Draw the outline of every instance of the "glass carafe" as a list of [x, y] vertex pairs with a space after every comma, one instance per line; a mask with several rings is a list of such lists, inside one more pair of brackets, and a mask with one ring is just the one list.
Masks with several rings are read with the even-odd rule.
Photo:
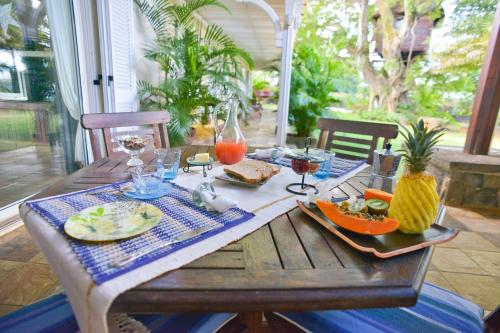
[[228, 165], [237, 163], [243, 159], [247, 151], [247, 146], [246, 141], [238, 125], [238, 119], [239, 101], [235, 100], [221, 103], [216, 109], [216, 112], [225, 111], [227, 112], [227, 117], [223, 129], [219, 132], [217, 124], [217, 115], [215, 118], [216, 143], [215, 144], [215, 153], [219, 162]]

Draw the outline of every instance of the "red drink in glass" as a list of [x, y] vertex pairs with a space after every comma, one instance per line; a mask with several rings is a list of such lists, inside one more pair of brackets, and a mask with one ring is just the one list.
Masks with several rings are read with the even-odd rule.
[[302, 175], [308, 172], [310, 167], [310, 164], [308, 159], [292, 159], [291, 164], [292, 170], [299, 175]]
[[228, 165], [237, 163], [243, 159], [247, 151], [247, 147], [246, 143], [243, 139], [242, 141], [236, 142], [225, 141], [217, 142], [215, 146], [215, 153], [219, 162]]

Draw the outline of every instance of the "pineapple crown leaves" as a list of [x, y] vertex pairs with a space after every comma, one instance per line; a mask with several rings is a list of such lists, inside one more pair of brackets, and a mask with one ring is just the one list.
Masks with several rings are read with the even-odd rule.
[[431, 129], [427, 127], [421, 118], [417, 123], [410, 123], [411, 131], [400, 123], [399, 125], [404, 129], [400, 132], [404, 139], [404, 143], [402, 148], [400, 151], [402, 156], [406, 162], [410, 173], [417, 173], [425, 171], [427, 165], [430, 160], [432, 153], [432, 148], [439, 142], [441, 137], [443, 136], [446, 129], [439, 127]]

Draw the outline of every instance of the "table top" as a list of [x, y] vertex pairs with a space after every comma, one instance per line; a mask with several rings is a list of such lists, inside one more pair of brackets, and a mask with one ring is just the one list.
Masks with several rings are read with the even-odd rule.
[[[415, 304], [432, 252], [432, 247], [389, 259], [379, 259], [372, 255], [358, 252], [330, 233], [296, 208], [272, 221], [246, 237], [177, 270], [167, 273], [122, 294], [113, 303], [111, 311], [132, 313], [198, 311], [229, 311], [234, 312], [257, 311], [317, 310], [374, 307], [409, 306]], [[36, 196], [41, 197], [70, 192], [128, 179], [129, 169], [126, 164], [128, 156], [124, 154], [118, 154], [97, 161], [67, 177]], [[369, 175], [365, 170], [334, 189], [334, 196], [359, 195], [366, 187]], [[183, 151], [181, 161], [196, 153], [208, 152], [215, 156], [212, 146], [188, 146]], [[141, 157], [148, 164], [154, 160], [152, 154], [146, 152]]]

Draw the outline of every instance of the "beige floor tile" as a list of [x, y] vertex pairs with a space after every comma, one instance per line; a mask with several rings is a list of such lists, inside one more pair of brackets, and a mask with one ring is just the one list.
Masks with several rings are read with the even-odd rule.
[[494, 245], [499, 248], [500, 248], [500, 234], [492, 233], [483, 233], [481, 232], [477, 234], [479, 234], [484, 238], [491, 242]]
[[500, 277], [459, 273], [443, 272], [442, 274], [446, 279], [457, 291], [460, 295], [482, 306], [486, 310], [493, 311], [500, 302]]
[[[496, 252], [477, 251], [473, 250], [463, 250], [469, 257], [485, 270], [491, 275], [500, 276], [500, 253]], [[500, 288], [500, 284], [498, 287]], [[500, 299], [499, 302], [500, 305]]]
[[24, 226], [22, 226], [0, 237], [0, 244], [2, 244], [9, 241], [22, 234], [27, 232]]
[[0, 260], [4, 260], [17, 261], [25, 262], [29, 260], [39, 253], [39, 249], [28, 233], [24, 227], [21, 227], [14, 231], [12, 235], [8, 234], [0, 239]]
[[33, 258], [28, 261], [34, 263], [44, 264], [48, 265], [48, 263], [46, 257], [41, 253], [36, 254]]
[[53, 293], [56, 289], [58, 282], [56, 278], [51, 271], [48, 265], [32, 263], [22, 263], [21, 265], [5, 274], [0, 285], [0, 304], [21, 305], [26, 305]]
[[456, 272], [476, 274], [486, 274], [487, 276], [488, 272], [482, 268], [474, 261], [465, 254], [465, 253], [458, 249], [452, 248], [447, 248], [437, 247], [434, 252], [432, 259], [432, 264], [440, 271]]
[[456, 248], [464, 250], [472, 250], [500, 252], [500, 247], [496, 246], [476, 232], [460, 231], [456, 238], [449, 242], [444, 243], [437, 245], [440, 247], [447, 247]]
[[448, 206], [447, 208], [447, 212], [443, 221], [443, 226], [444, 226], [460, 230], [468, 230], [465, 225], [464, 225], [452, 215], [448, 213]]
[[[22, 266], [21, 262], [10, 261], [4, 260], [0, 260], [0, 281], [4, 282], [9, 274], [14, 271], [18, 268]], [[0, 299], [0, 303], [2, 303], [1, 301]]]
[[454, 288], [452, 286], [445, 278], [441, 272], [434, 270], [429, 270], [426, 275], [425, 280], [425, 281], [436, 285], [448, 290], [456, 292]]
[[482, 218], [484, 217], [480, 214], [472, 210], [456, 207], [447, 206], [447, 210], [446, 208], [447, 213], [456, 218], [460, 219], [461, 217], [478, 218]]
[[483, 217], [478, 214], [481, 217], [466, 217], [468, 216], [456, 217], [461, 220], [459, 221], [464, 224], [470, 231], [479, 232], [491, 233], [500, 234], [500, 220], [497, 220]]
[[17, 310], [21, 308], [21, 306], [17, 306], [4, 304], [0, 304], [0, 316], [2, 316], [7, 315], [7, 314]]

